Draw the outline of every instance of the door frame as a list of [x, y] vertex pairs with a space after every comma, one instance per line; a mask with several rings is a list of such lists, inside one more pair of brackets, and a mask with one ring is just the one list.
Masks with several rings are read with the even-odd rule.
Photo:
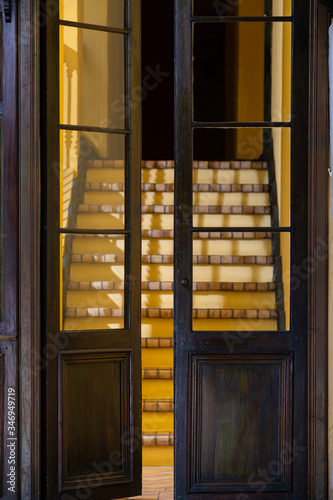
[[[39, 45], [39, 32], [46, 15], [53, 15], [52, 9], [47, 13], [39, 11], [39, 0], [22, 0], [19, 4], [19, 53], [18, 57], [19, 77], [19, 175], [20, 185], [19, 200], [20, 204], [19, 215], [20, 220], [19, 271], [19, 334], [20, 434], [20, 469], [19, 484], [21, 498], [40, 498], [40, 486], [42, 474], [41, 453], [42, 437], [39, 432], [41, 419], [41, 374], [38, 367], [43, 361], [40, 355], [40, 299], [39, 294], [40, 262], [43, 257], [39, 255], [40, 235], [40, 209], [39, 194], [40, 172], [39, 139], [40, 92], [39, 81], [39, 63], [42, 49]], [[310, 173], [309, 182], [309, 263], [309, 288], [308, 393], [309, 401], [308, 408], [309, 418], [308, 483], [309, 499], [327, 499], [328, 491], [327, 446], [327, 400], [328, 372], [327, 353], [328, 331], [327, 317], [328, 311], [327, 293], [328, 289], [327, 275], [328, 263], [328, 193], [322, 191], [322, 186], [327, 184], [327, 169], [329, 157], [328, 112], [327, 57], [327, 40], [329, 20], [326, 8], [316, 0], [310, 0], [310, 65], [309, 76], [310, 82], [309, 103], [310, 107], [309, 144]]]

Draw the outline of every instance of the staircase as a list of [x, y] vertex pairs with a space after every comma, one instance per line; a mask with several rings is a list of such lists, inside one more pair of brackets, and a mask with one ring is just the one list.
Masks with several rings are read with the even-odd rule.
[[[142, 163], [142, 335], [143, 465], [173, 465], [173, 245], [174, 175], [173, 162], [161, 161], [147, 161]], [[275, 244], [271, 232], [234, 232], [194, 233], [193, 250], [193, 330], [278, 330], [282, 309], [277, 303], [277, 293], [281, 288]], [[68, 272], [64, 279], [64, 329], [70, 329], [75, 323], [75, 329], [122, 327], [124, 300], [124, 242], [122, 238], [77, 235], [71, 238]], [[194, 198], [193, 221], [195, 227], [270, 227], [272, 219], [272, 187], [267, 163], [260, 161], [235, 161], [231, 162], [194, 162], [193, 179]], [[123, 170], [114, 162], [99, 159], [87, 161], [82, 204], [78, 204], [76, 222], [78, 228], [108, 227], [109, 218], [113, 216], [113, 227], [123, 227]]]

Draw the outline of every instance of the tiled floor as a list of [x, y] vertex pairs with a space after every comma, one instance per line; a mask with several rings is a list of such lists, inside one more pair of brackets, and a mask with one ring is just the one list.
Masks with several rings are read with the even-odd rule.
[[170, 467], [143, 467], [143, 487], [142, 496], [134, 497], [134, 499], [143, 500], [173, 500], [174, 496], [174, 486], [173, 479], [174, 469], [171, 465]]

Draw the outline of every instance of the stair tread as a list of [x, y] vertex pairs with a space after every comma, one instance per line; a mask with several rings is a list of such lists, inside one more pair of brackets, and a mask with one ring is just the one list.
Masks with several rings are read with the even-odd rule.
[[[267, 161], [251, 160], [235, 160], [233, 161], [193, 161], [193, 168], [198, 169], [240, 169], [267, 169]], [[125, 164], [124, 160], [112, 160], [105, 158], [99, 158], [101, 159], [88, 160], [88, 168], [124, 168]], [[141, 163], [142, 168], [152, 169], [153, 168], [163, 169], [167, 168], [174, 169], [174, 161], [168, 160], [143, 160]]]
[[[263, 161], [253, 160], [237, 160], [235, 161], [193, 161], [193, 168], [198, 169], [198, 168], [205, 169], [263, 169], [267, 169], [267, 162]], [[158, 168], [162, 169], [167, 168], [174, 168], [174, 161], [163, 160], [159, 161], [147, 160], [142, 162], [142, 168]]]
[[142, 375], [142, 379], [166, 379], [173, 380], [174, 376], [174, 369], [172, 368], [156, 368], [146, 367], [148, 368], [143, 368], [141, 371]]
[[[216, 231], [212, 232], [207, 231], [193, 232], [193, 238], [196, 239], [242, 239], [249, 240], [253, 239], [257, 240], [262, 239], [272, 239], [272, 233], [265, 231], [251, 231], [251, 228], [248, 229], [250, 230], [245, 232], [241, 231]], [[158, 238], [163, 239], [167, 238], [174, 239], [174, 230], [162, 229], [142, 229], [142, 238]]]
[[[193, 183], [193, 192], [222, 193], [269, 193], [269, 183], [253, 183], [249, 182], [245, 183], [232, 183], [216, 183], [212, 184], [206, 183]], [[114, 182], [86, 182], [85, 187], [85, 191], [101, 191], [124, 192], [124, 183]], [[148, 192], [174, 192], [174, 182], [166, 183], [162, 183], [144, 182], [141, 189], [143, 193]]]
[[141, 347], [144, 348], [173, 348], [174, 344], [174, 339], [171, 337], [160, 337], [156, 338], [145, 337], [141, 338]]
[[[193, 255], [193, 264], [215, 264], [219, 265], [228, 264], [236, 264], [262, 265], [273, 264], [273, 257], [269, 255], [265, 256], [249, 255], [244, 256], [242, 255]], [[99, 253], [94, 253], [80, 254], [72, 253], [71, 258], [73, 263], [97, 263], [95, 264], [104, 263], [123, 263], [125, 260], [124, 253], [113, 254]], [[174, 259], [173, 255], [155, 254], [143, 254], [141, 258], [142, 263], [153, 263], [158, 264], [165, 263], [172, 264]]]
[[[228, 240], [238, 239], [243, 240], [255, 240], [259, 241], [263, 239], [272, 239], [272, 232], [262, 231], [251, 231], [250, 227], [247, 232], [241, 231], [206, 231], [194, 232], [193, 235], [194, 240], [210, 239], [215, 240], [217, 239]], [[174, 236], [174, 229], [142, 229], [141, 234], [143, 239], [166, 239], [173, 240]], [[101, 238], [123, 241], [124, 237], [123, 235], [115, 234], [110, 235], [97, 235]], [[96, 238], [96, 235], [88, 234], [76, 234], [74, 239], [87, 239]]]
[[[267, 205], [228, 205], [224, 204], [219, 206], [211, 205], [193, 205], [193, 214], [229, 215], [266, 215], [271, 213], [271, 208]], [[78, 208], [78, 213], [100, 214], [101, 213], [115, 214], [124, 213], [126, 207], [122, 204], [111, 204], [107, 203], [93, 204], [81, 203]], [[174, 205], [157, 205], [159, 204], [149, 205], [145, 204], [141, 206], [142, 215], [151, 213], [160, 214], [174, 214]]]
[[162, 399], [143, 399], [142, 402], [142, 411], [145, 412], [173, 412], [174, 410], [174, 400], [172, 399], [164, 399], [160, 398]]
[[143, 432], [142, 435], [142, 442], [143, 446], [173, 446], [174, 444], [174, 437], [173, 432], [157, 433], [149, 432]]
[[[250, 308], [246, 309], [237, 307], [239, 308], [230, 308], [226, 309], [222, 308], [193, 308], [192, 315], [192, 319], [263, 319], [277, 319], [277, 313], [276, 309], [270, 308]], [[68, 319], [77, 317], [81, 318], [90, 317], [117, 318], [124, 318], [124, 312], [123, 308], [97, 307], [82, 307], [78, 308], [72, 307], [66, 307], [66, 316]], [[143, 318], [173, 318], [173, 314], [174, 310], [170, 308], [141, 308], [141, 314]]]
[[[272, 291], [276, 290], [276, 282], [199, 282], [195, 282], [193, 285], [193, 290], [222, 291]], [[68, 290], [124, 290], [124, 282], [105, 281], [75, 282], [73, 281], [68, 284]], [[141, 290], [162, 291], [173, 291], [173, 282], [153, 281], [142, 282]]]

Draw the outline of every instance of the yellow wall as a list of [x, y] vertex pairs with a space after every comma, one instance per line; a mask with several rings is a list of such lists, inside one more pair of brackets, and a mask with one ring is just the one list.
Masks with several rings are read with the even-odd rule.
[[[291, 109], [291, 30], [290, 23], [274, 23], [272, 34], [272, 113], [271, 115], [272, 121], [289, 121]], [[278, 196], [279, 216], [280, 225], [285, 226], [290, 226], [290, 157], [291, 153], [290, 140], [290, 133], [288, 128], [273, 128], [272, 133], [274, 144], [274, 155]], [[282, 259], [285, 309], [287, 326], [289, 325], [290, 317], [290, 242], [288, 237], [281, 237], [281, 253]], [[273, 15], [280, 16], [285, 15], [289, 15], [291, 11], [291, 0], [286, 0], [280, 3], [274, 2], [273, 7]]]
[[[251, 121], [262, 121], [264, 113], [264, 60], [265, 38], [265, 28], [263, 23], [240, 23], [239, 28], [239, 52], [238, 75], [238, 99], [237, 106], [238, 110], [237, 117], [237, 121], [248, 121], [251, 115]], [[264, 0], [257, 0], [254, 2], [241, 2], [239, 6], [239, 16], [265, 15]], [[249, 135], [249, 129], [241, 129], [237, 131], [237, 142], [239, 146], [237, 153], [237, 159], [248, 159], [248, 151]], [[257, 143], [258, 147], [254, 146], [256, 150], [253, 154], [255, 159], [259, 157], [263, 150], [262, 145], [262, 130], [251, 130], [251, 139], [250, 149], [254, 150], [252, 145]]]
[[[109, 34], [91, 30], [78, 29], [70, 27], [60, 27], [60, 122], [68, 124], [119, 128], [123, 128], [124, 122], [122, 118], [124, 114], [121, 104], [116, 105], [115, 101], [123, 102], [124, 57], [124, 37], [120, 35]], [[73, 178], [77, 175], [80, 139], [80, 134], [92, 145], [94, 150], [99, 156], [117, 160], [123, 160], [123, 148], [120, 140], [115, 140], [107, 134], [66, 131], [61, 133], [60, 144], [61, 172], [61, 205], [63, 209], [60, 222], [66, 225], [68, 217], [68, 208], [71, 198]], [[62, 0], [60, 4], [60, 17], [74, 21], [83, 20], [88, 23], [104, 25], [120, 24], [120, 19], [122, 15], [122, 7], [121, 2], [114, 2], [110, 9], [110, 4], [105, 0], [98, 2], [98, 10], [93, 0], [69, 0]]]

